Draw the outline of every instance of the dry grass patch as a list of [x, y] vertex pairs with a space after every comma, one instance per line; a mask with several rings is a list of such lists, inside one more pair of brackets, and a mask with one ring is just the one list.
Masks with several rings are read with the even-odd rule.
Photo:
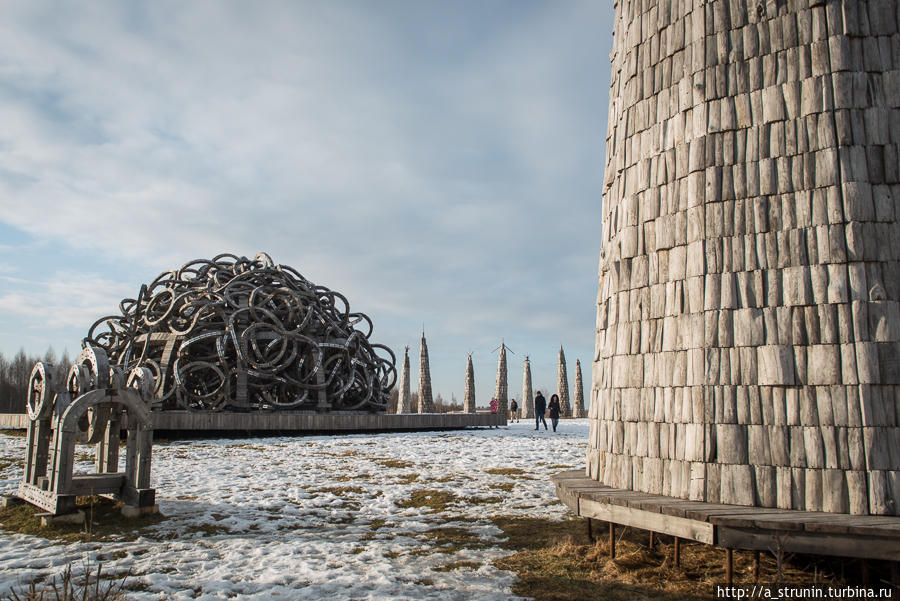
[[407, 499], [394, 502], [398, 507], [405, 508], [427, 508], [434, 512], [443, 512], [450, 506], [459, 500], [457, 496], [450, 492], [439, 490], [419, 489], [412, 492], [411, 496]]
[[463, 499], [466, 503], [474, 505], [497, 504], [502, 503], [503, 499], [498, 496], [489, 496], [487, 497], [467, 497]]
[[13, 587], [4, 599], [8, 601], [123, 601], [127, 599], [122, 590], [135, 590], [128, 587], [129, 574], [107, 576], [102, 573], [102, 564], [98, 564], [96, 572], [89, 563], [85, 563], [81, 574], [73, 574], [71, 563], [60, 574], [52, 577], [49, 583], [42, 578], [37, 578], [30, 581], [25, 589]]
[[490, 487], [491, 488], [499, 490], [506, 492], [511, 492], [514, 487], [514, 483], [498, 483], [496, 484], [491, 484]]
[[[515, 594], [543, 601], [583, 601], [599, 599], [614, 601], [637, 599], [713, 599], [713, 585], [725, 581], [724, 549], [698, 543], [682, 543], [681, 567], [672, 565], [673, 548], [671, 537], [663, 537], [664, 544], [657, 542], [653, 550], [648, 549], [649, 532], [619, 528], [616, 559], [609, 559], [606, 536], [595, 542], [588, 539], [586, 521], [578, 518], [557, 522], [535, 518], [495, 517], [491, 520], [507, 537], [500, 546], [516, 551], [513, 555], [496, 560], [494, 564], [499, 568], [516, 572], [520, 580], [512, 587]], [[795, 557], [785, 563], [783, 577], [784, 582], [803, 584], [835, 582], [827, 561], [815, 558]], [[734, 551], [735, 584], [753, 584], [753, 553], [749, 551]], [[775, 560], [770, 554], [762, 554], [760, 583], [771, 583], [775, 578]], [[605, 534], [606, 523], [595, 522], [595, 533]]]
[[399, 469], [404, 469], [412, 467], [416, 464], [408, 461], [395, 459], [383, 458], [377, 458], [373, 460], [383, 467]]
[[435, 546], [423, 553], [455, 553], [464, 549], [481, 549], [490, 545], [482, 540], [478, 535], [464, 528], [452, 526], [441, 526], [424, 532], [421, 534]]
[[490, 468], [483, 471], [486, 473], [494, 475], [504, 475], [508, 476], [517, 475], [522, 475], [528, 473], [524, 470], [519, 468]]
[[0, 435], [15, 437], [25, 437], [28, 430], [21, 429], [23, 430], [15, 429], [0, 429]]
[[338, 487], [332, 487], [312, 488], [306, 489], [310, 494], [329, 493], [341, 497], [343, 497], [348, 494], [362, 494], [366, 492], [366, 490], [357, 486], [342, 486]]
[[481, 565], [480, 563], [469, 561], [456, 561], [434, 568], [434, 571], [441, 572], [446, 572], [463, 569], [478, 569]]
[[76, 506], [85, 513], [85, 524], [59, 524], [43, 527], [37, 514], [45, 511], [27, 503], [23, 503], [0, 509], [0, 528], [7, 531], [67, 542], [108, 541], [131, 541], [146, 533], [142, 531], [148, 527], [158, 524], [167, 518], [159, 513], [140, 516], [136, 518], [127, 518], [121, 515], [122, 503], [98, 497], [78, 497]]
[[404, 474], [396, 475], [396, 482], [402, 484], [409, 484], [413, 482], [418, 480], [420, 476], [418, 473], [408, 473]]

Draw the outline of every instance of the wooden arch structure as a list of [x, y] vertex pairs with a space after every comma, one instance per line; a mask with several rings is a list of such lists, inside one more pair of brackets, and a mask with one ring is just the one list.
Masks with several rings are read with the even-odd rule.
[[[87, 346], [69, 373], [64, 387], [56, 387], [50, 365], [38, 362], [33, 368], [28, 390], [27, 409], [30, 420], [27, 433], [27, 454], [24, 475], [16, 496], [57, 516], [76, 513], [76, 496], [97, 495], [118, 499], [125, 503], [125, 512], [134, 514], [156, 512], [155, 491], [150, 486], [150, 477], [153, 428], [150, 411], [150, 402], [155, 385], [151, 371], [137, 368], [126, 377], [117, 367], [110, 368], [104, 350]], [[94, 474], [74, 474], [75, 446], [77, 442], [95, 445]], [[127, 431], [124, 472], [119, 471], [119, 443], [123, 425]]]

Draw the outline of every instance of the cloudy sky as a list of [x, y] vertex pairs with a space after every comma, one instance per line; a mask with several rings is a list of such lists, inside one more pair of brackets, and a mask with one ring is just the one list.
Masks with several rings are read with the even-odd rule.
[[0, 3], [0, 351], [42, 353], [49, 347], [76, 353], [89, 325], [162, 271], [226, 251], [251, 257], [261, 250], [315, 282], [346, 294], [353, 310], [369, 313], [375, 324], [373, 339], [401, 352], [409, 344], [414, 373], [423, 323], [428, 339], [435, 393], [462, 398], [466, 353], [473, 352], [479, 405], [486, 405], [493, 390], [500, 340], [517, 353], [510, 356], [510, 394], [521, 395], [522, 359], [530, 354], [535, 386], [555, 390], [557, 351], [565, 346], [572, 386], [575, 358], [582, 360], [587, 387], [593, 344], [613, 8], [604, 2], [568, 0], [213, 2]]

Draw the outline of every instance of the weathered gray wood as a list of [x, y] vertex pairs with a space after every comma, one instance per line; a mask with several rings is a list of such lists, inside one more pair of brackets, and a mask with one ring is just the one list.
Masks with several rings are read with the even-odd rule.
[[[418, 413], [433, 413], [434, 411], [428, 351], [424, 330], [421, 337], [420, 348], [419, 375], [418, 382]], [[505, 416], [505, 407], [503, 413]]]
[[27, 429], [29, 420], [28, 415], [24, 413], [20, 414], [6, 414], [0, 413], [0, 428], [5, 429], [22, 430]]
[[698, 521], [639, 510], [624, 506], [605, 504], [582, 497], [579, 502], [579, 514], [584, 516], [634, 527], [644, 528], [709, 544], [713, 543], [713, 526]]
[[[579, 515], [707, 542], [710, 532], [716, 544], [737, 548], [767, 549], [777, 531], [786, 536], [786, 551], [859, 557], [895, 558], [896, 544], [883, 546], [869, 555], [865, 555], [865, 540], [875, 544], [900, 540], [900, 518], [879, 516], [850, 516], [845, 514], [758, 508], [680, 500], [667, 497], [611, 488], [585, 477], [581, 469], [552, 475], [561, 499]], [[828, 547], [811, 548], [811, 540], [821, 545], [830, 540]]]
[[[879, 1], [866, 8], [796, 4], [750, 6], [726, 1], [697, 12], [695, 3], [665, 3], [665, 8], [625, 0], [617, 3], [603, 218], [593, 398], [607, 403], [590, 416], [596, 424], [589, 445], [591, 473], [606, 484], [682, 498], [858, 514], [900, 514], [900, 412], [894, 386], [900, 385], [900, 277], [895, 204], [900, 177], [893, 126], [900, 124], [892, 91], [900, 90], [900, 76], [890, 59], [897, 27], [892, 3]], [[655, 39], [663, 22], [692, 52], [683, 58], [683, 77], [661, 82], [654, 61], [665, 64], [672, 46]], [[870, 13], [886, 23], [870, 26]], [[873, 30], [884, 31], [884, 40], [874, 40]]]
[[[854, 538], [810, 532], [793, 532], [783, 540], [785, 552], [812, 554], [823, 554], [894, 561], [900, 560], [900, 538], [881, 538], [874, 540], [870, 537], [862, 537]], [[717, 530], [717, 543], [723, 546], [770, 551], [775, 548], [775, 532], [761, 529], [745, 529], [720, 526]]]
[[[407, 345], [404, 350], [404, 356], [398, 383], [398, 395], [397, 414], [412, 413], [411, 399], [410, 376], [409, 348]], [[469, 399], [467, 394], [466, 399]]]
[[125, 476], [122, 474], [110, 474], [95, 474], [81, 475], [73, 477], [71, 485], [68, 493], [79, 496], [88, 495], [119, 494], [125, 481]]

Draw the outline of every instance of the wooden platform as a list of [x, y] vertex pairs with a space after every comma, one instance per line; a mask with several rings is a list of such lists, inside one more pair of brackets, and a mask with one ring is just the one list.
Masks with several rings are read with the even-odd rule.
[[[310, 433], [349, 432], [371, 432], [462, 429], [472, 427], [494, 427], [507, 424], [505, 418], [497, 414], [485, 413], [383, 414], [333, 412], [322, 414], [310, 412], [250, 413], [223, 412], [219, 413], [208, 413], [181, 411], [169, 411], [152, 413], [154, 429], [159, 437], [193, 433]], [[0, 429], [26, 429], [28, 420], [26, 414], [0, 414]]]
[[0, 414], [0, 429], [27, 429], [29, 419], [27, 414]]
[[799, 511], [698, 502], [651, 494], [611, 488], [585, 476], [584, 469], [558, 473], [551, 477], [560, 499], [579, 516], [586, 517], [730, 548], [771, 551], [776, 548], [776, 540], [780, 539], [786, 552], [900, 561], [900, 517], [884, 516], [855, 516], [844, 514]]

